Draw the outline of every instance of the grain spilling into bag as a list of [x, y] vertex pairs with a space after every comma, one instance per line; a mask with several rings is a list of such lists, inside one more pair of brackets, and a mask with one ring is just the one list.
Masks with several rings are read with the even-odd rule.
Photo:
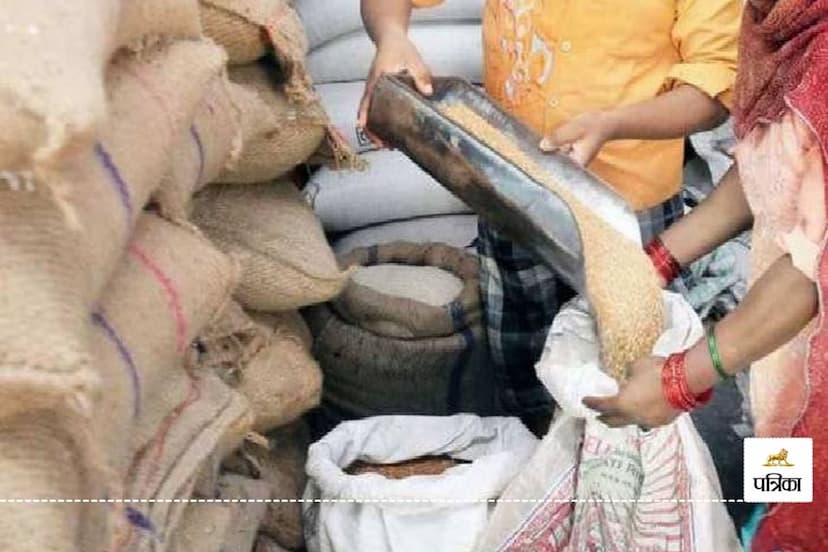
[[338, 295], [347, 283], [349, 273], [340, 270], [319, 222], [294, 185], [287, 181], [240, 186], [211, 185], [194, 198], [192, 220], [224, 251], [237, 259], [242, 268], [241, 281], [235, 296], [246, 308], [262, 311], [284, 311], [327, 301]]
[[627, 366], [632, 362], [650, 353], [663, 328], [664, 315], [660, 289], [655, 272], [650, 261], [638, 245], [623, 237], [560, 185], [509, 139], [467, 106], [458, 103], [441, 107], [443, 113], [501, 155], [515, 164], [535, 180], [563, 199], [570, 208], [578, 225], [583, 248], [587, 294], [597, 322], [602, 349], [603, 360], [610, 373], [619, 380], [625, 379]]
[[326, 116], [318, 102], [299, 104], [291, 103], [276, 79], [272, 69], [263, 64], [254, 64], [230, 69], [230, 79], [238, 85], [231, 88], [233, 101], [242, 111], [242, 150], [237, 161], [219, 176], [218, 181], [229, 183], [256, 183], [280, 177], [306, 161], [319, 147], [325, 138]]
[[354, 462], [343, 470], [350, 475], [358, 475], [371, 473], [380, 475], [389, 479], [402, 479], [413, 476], [422, 475], [439, 475], [462, 462], [447, 456], [426, 456], [402, 462], [390, 464], [381, 464], [371, 463], [359, 460]]

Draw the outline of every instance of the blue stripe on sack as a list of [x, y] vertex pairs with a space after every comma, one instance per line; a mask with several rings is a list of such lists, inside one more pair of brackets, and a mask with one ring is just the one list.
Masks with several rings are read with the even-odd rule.
[[456, 300], [451, 302], [448, 306], [454, 328], [457, 331], [461, 331], [461, 335], [464, 342], [463, 349], [460, 353], [451, 371], [449, 384], [447, 406], [449, 414], [456, 414], [460, 411], [461, 388], [463, 377], [470, 360], [476, 341], [473, 332], [467, 323], [463, 304]]
[[96, 157], [109, 175], [111, 181], [115, 186], [118, 193], [122, 205], [127, 214], [129, 226], [133, 218], [133, 206], [129, 188], [116, 165], [108, 152], [101, 143], [96, 143], [94, 148]]
[[199, 165], [198, 174], [196, 185], [197, 186], [201, 183], [203, 176], [205, 165], [205, 155], [202, 141], [195, 125], [190, 126], [190, 133], [197, 149]]

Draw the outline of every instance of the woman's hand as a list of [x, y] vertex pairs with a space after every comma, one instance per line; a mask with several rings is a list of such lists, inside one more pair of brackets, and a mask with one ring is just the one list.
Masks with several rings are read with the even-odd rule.
[[600, 112], [592, 112], [582, 114], [559, 126], [541, 141], [540, 148], [546, 152], [559, 152], [567, 155], [580, 165], [587, 166], [595, 157], [606, 142], [613, 139], [616, 129], [614, 119], [608, 113]]
[[630, 376], [617, 395], [610, 397], [587, 397], [583, 399], [583, 405], [602, 414], [598, 419], [610, 427], [618, 427], [633, 425], [648, 429], [668, 424], [679, 415], [680, 411], [674, 409], [667, 403], [662, 390], [662, 369], [665, 359], [660, 357], [646, 357], [630, 365]]

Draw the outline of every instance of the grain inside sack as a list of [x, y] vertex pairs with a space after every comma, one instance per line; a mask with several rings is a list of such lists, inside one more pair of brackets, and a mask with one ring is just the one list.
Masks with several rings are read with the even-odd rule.
[[[200, 371], [190, 360], [190, 342], [203, 325], [211, 319], [228, 298], [236, 278], [233, 264], [203, 237], [149, 213], [141, 218], [131, 245], [92, 318], [95, 329], [94, 352], [107, 392], [97, 406], [93, 429], [110, 460], [110, 471], [120, 479], [120, 488], [110, 491], [115, 496], [167, 499], [188, 498], [211, 452], [225, 443], [229, 434], [239, 431], [237, 424], [249, 420], [247, 401], [210, 372]], [[180, 518], [184, 505], [162, 502], [129, 505], [125, 511], [118, 511], [118, 542], [129, 550], [163, 551]]]
[[288, 182], [275, 182], [240, 186], [211, 185], [194, 198], [192, 220], [224, 251], [237, 259], [242, 268], [241, 282], [235, 293], [236, 298], [248, 309], [263, 311], [284, 311], [330, 300], [341, 292], [347, 282], [349, 273], [340, 270], [319, 222], [294, 185]]
[[[427, 268], [426, 274], [437, 275], [444, 287], [440, 294], [449, 299], [436, 306], [428, 303], [432, 292], [417, 294], [417, 298], [395, 295], [388, 284], [379, 286], [364, 285], [365, 276], [352, 279], [341, 295], [331, 303], [308, 310], [306, 314], [315, 338], [314, 353], [324, 373], [323, 408], [329, 418], [338, 419], [386, 414], [446, 414], [460, 411], [487, 412], [492, 408], [493, 383], [485, 335], [482, 327], [477, 258], [461, 250], [440, 244], [397, 243], [357, 249], [339, 259], [342, 267], [367, 266], [394, 271], [399, 276], [402, 269], [411, 277], [398, 285], [408, 286], [408, 296], [423, 282], [417, 269]], [[457, 280], [461, 283], [459, 293], [450, 294], [451, 288], [457, 289]]]
[[587, 297], [594, 312], [598, 327], [603, 359], [607, 368], [616, 379], [624, 380], [630, 363], [651, 353], [653, 346], [663, 330], [664, 314], [660, 288], [651, 262], [637, 244], [622, 236], [560, 185], [503, 134], [467, 106], [458, 103], [441, 107], [443, 113], [502, 156], [514, 163], [532, 178], [560, 197], [570, 208], [577, 223], [583, 249]]
[[371, 473], [380, 475], [389, 479], [402, 479], [413, 476], [432, 475], [440, 475], [448, 469], [457, 465], [462, 462], [447, 456], [426, 456], [396, 463], [386, 464], [371, 463], [360, 460], [354, 462], [343, 470], [349, 475], [358, 475]]
[[[209, 42], [183, 41], [144, 51], [141, 56], [123, 55], [113, 62], [106, 76], [110, 103], [110, 116], [96, 144], [76, 154], [64, 169], [49, 175], [49, 185], [65, 189], [65, 199], [82, 223], [80, 230], [67, 230], [64, 212], [49, 198], [39, 193], [23, 193], [0, 186], [0, 279], [11, 292], [5, 293], [0, 304], [0, 364], [3, 368], [0, 383], [0, 414], [19, 407], [34, 408], [37, 401], [49, 408], [63, 404], [66, 397], [87, 394], [96, 386], [96, 376], [88, 366], [88, 316], [119, 260], [136, 221], [168, 164], [171, 147], [192, 117], [206, 84], [221, 72], [224, 59], [221, 49]], [[34, 344], [31, 335], [39, 336]]]
[[[302, 320], [277, 319], [272, 326], [268, 320], [258, 324], [244, 313], [237, 303], [230, 302], [216, 323], [206, 329], [199, 338], [201, 366], [212, 369], [249, 400], [255, 418], [253, 430], [263, 433], [292, 422], [319, 403], [321, 391], [322, 377], [318, 366], [310, 354], [305, 335], [309, 332]], [[302, 325], [295, 329], [290, 326], [291, 321]]]

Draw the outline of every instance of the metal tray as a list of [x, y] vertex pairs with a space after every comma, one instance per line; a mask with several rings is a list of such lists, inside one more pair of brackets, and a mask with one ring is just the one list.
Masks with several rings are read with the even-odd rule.
[[415, 90], [411, 79], [401, 76], [384, 76], [376, 85], [368, 115], [368, 130], [389, 145], [403, 152], [445, 187], [464, 201], [485, 220], [533, 253], [538, 260], [560, 275], [567, 283], [580, 293], [585, 292], [582, 246], [579, 232], [570, 209], [558, 196], [532, 179], [516, 165], [496, 153], [439, 112], [440, 105], [462, 102], [507, 135], [535, 161], [586, 205], [624, 234], [631, 237], [639, 235], [637, 218], [621, 196], [596, 177], [563, 155], [542, 153], [538, 148], [540, 137], [500, 109], [482, 92], [463, 80], [454, 78], [437, 78], [433, 80], [434, 94], [426, 98]]

